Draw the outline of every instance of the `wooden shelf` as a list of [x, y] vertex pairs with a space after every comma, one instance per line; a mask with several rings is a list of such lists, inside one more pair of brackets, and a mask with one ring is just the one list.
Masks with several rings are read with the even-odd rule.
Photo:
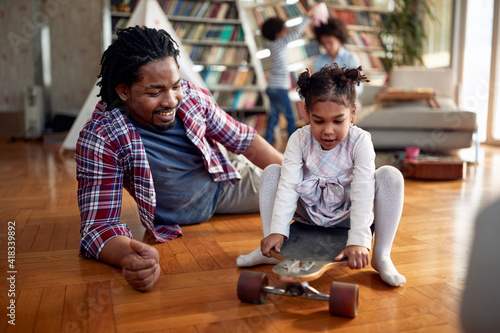
[[379, 34], [381, 30], [380, 23], [384, 14], [391, 12], [386, 8], [371, 6], [339, 4], [346, 2], [339, 0], [326, 0], [325, 2], [332, 17], [337, 17], [345, 22], [350, 33], [352, 42], [345, 44], [346, 49], [357, 53], [360, 58], [364, 71], [373, 73], [375, 72], [386, 73], [383, 57], [385, 57], [385, 48]]
[[[163, 2], [163, 9], [172, 23], [194, 63], [202, 68], [201, 75], [219, 105], [226, 111], [241, 118], [245, 114], [255, 112], [260, 113], [269, 111], [269, 103], [265, 92], [266, 84], [261, 64], [255, 57], [257, 49], [252, 34], [252, 29], [248, 20], [242, 16], [242, 8], [239, 0], [208, 1], [204, 0], [168, 0]], [[238, 75], [247, 70], [251, 72], [250, 77], [245, 83], [233, 81]], [[220, 31], [224, 29], [231, 29], [230, 26], [234, 26], [230, 36]]]

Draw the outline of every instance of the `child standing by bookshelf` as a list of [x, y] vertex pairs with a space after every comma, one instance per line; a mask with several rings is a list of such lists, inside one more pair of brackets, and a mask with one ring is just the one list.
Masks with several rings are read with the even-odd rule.
[[346, 247], [334, 260], [347, 258], [350, 269], [361, 269], [369, 264], [372, 241], [371, 227], [374, 223], [375, 239], [371, 264], [384, 282], [392, 286], [402, 286], [407, 280], [396, 269], [390, 257], [391, 249], [402, 212], [404, 197], [404, 181], [400, 171], [391, 166], [383, 166], [375, 170], [375, 153], [369, 133], [354, 125], [356, 113], [356, 85], [368, 81], [359, 68], [341, 68], [336, 64], [325, 67], [311, 75], [307, 70], [299, 76], [297, 83], [299, 95], [304, 99], [310, 124], [299, 129], [289, 138], [282, 165], [269, 165], [262, 174], [259, 198], [264, 237], [259, 248], [247, 255], [238, 256], [237, 263], [240, 267], [277, 263], [275, 258], [270, 257], [271, 248], [279, 253], [284, 241], [289, 236], [290, 222], [311, 224], [329, 228], [349, 228]]
[[[324, 66], [336, 63], [341, 67], [345, 65], [349, 68], [356, 68], [361, 66], [361, 62], [356, 54], [348, 50], [343, 45], [349, 40], [349, 34], [346, 24], [340, 18], [329, 18], [327, 22], [318, 25], [314, 27], [314, 33], [317, 40], [323, 47], [326, 51], [326, 53], [317, 56], [313, 63], [313, 67], [314, 71], [319, 71]], [[361, 83], [356, 89], [358, 97], [363, 91], [363, 84]]]
[[287, 121], [288, 133], [290, 136], [296, 130], [295, 119], [288, 93], [291, 87], [290, 77], [290, 73], [287, 68], [288, 63], [286, 47], [288, 43], [300, 37], [310, 23], [312, 12], [308, 11], [303, 17], [303, 22], [287, 33], [283, 20], [277, 17], [267, 19], [261, 26], [261, 31], [264, 38], [268, 40], [268, 47], [271, 53], [270, 57], [271, 67], [268, 73], [268, 86], [265, 93], [269, 96], [271, 107], [265, 138], [269, 143], [274, 144], [274, 129], [278, 123], [280, 111], [284, 115]]

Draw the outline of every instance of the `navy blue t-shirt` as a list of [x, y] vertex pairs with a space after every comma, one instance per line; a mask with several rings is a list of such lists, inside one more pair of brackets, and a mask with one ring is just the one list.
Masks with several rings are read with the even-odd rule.
[[146, 126], [138, 123], [129, 117], [139, 133], [143, 142], [153, 178], [156, 195], [156, 203], [155, 224], [177, 224], [184, 225], [204, 222], [213, 216], [220, 193], [221, 183], [215, 182], [210, 174], [206, 169], [201, 151], [192, 143], [186, 135], [184, 124], [177, 114], [176, 116], [176, 126], [166, 131], [160, 131], [152, 126]]

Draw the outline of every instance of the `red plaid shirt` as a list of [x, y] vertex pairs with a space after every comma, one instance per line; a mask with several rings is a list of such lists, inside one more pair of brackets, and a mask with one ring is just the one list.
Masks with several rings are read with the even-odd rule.
[[[179, 225], [153, 225], [156, 203], [153, 181], [143, 143], [136, 129], [119, 109], [106, 112], [106, 104], [101, 101], [96, 107], [91, 119], [83, 128], [78, 139], [75, 158], [77, 163], [78, 201], [81, 217], [81, 236], [80, 257], [99, 259], [100, 253], [107, 241], [116, 236], [122, 235], [132, 238], [131, 232], [127, 225], [119, 221], [122, 202], [122, 189], [126, 188], [136, 201], [141, 221], [145, 228], [154, 235], [159, 242], [166, 242], [182, 234]], [[202, 153], [207, 170], [211, 173], [215, 181], [237, 182], [241, 177], [235, 168], [217, 147], [216, 142], [222, 143], [229, 151], [239, 154], [244, 153], [255, 137], [254, 129], [233, 119], [216, 105], [211, 97], [205, 90], [198, 88], [186, 81], [182, 81], [184, 98], [179, 107], [178, 112], [185, 125], [187, 136]]]

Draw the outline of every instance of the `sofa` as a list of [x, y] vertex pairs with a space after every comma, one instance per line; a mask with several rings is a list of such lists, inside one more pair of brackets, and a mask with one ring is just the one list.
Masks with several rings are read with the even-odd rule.
[[[388, 84], [384, 86], [377, 86], [365, 84], [363, 93], [360, 95], [357, 119], [357, 125], [371, 133], [373, 142], [376, 150], [403, 150], [409, 146], [418, 146], [422, 152], [431, 154], [449, 153], [459, 149], [471, 147], [476, 131], [476, 113], [470, 110], [463, 110], [457, 107], [457, 86], [453, 71], [449, 68], [429, 69], [421, 67], [397, 67], [391, 71]], [[402, 90], [425, 88], [432, 88], [436, 95], [436, 100], [441, 108], [432, 108], [425, 100], [403, 101], [386, 101], [376, 102], [377, 94], [386, 87], [396, 88]]]

